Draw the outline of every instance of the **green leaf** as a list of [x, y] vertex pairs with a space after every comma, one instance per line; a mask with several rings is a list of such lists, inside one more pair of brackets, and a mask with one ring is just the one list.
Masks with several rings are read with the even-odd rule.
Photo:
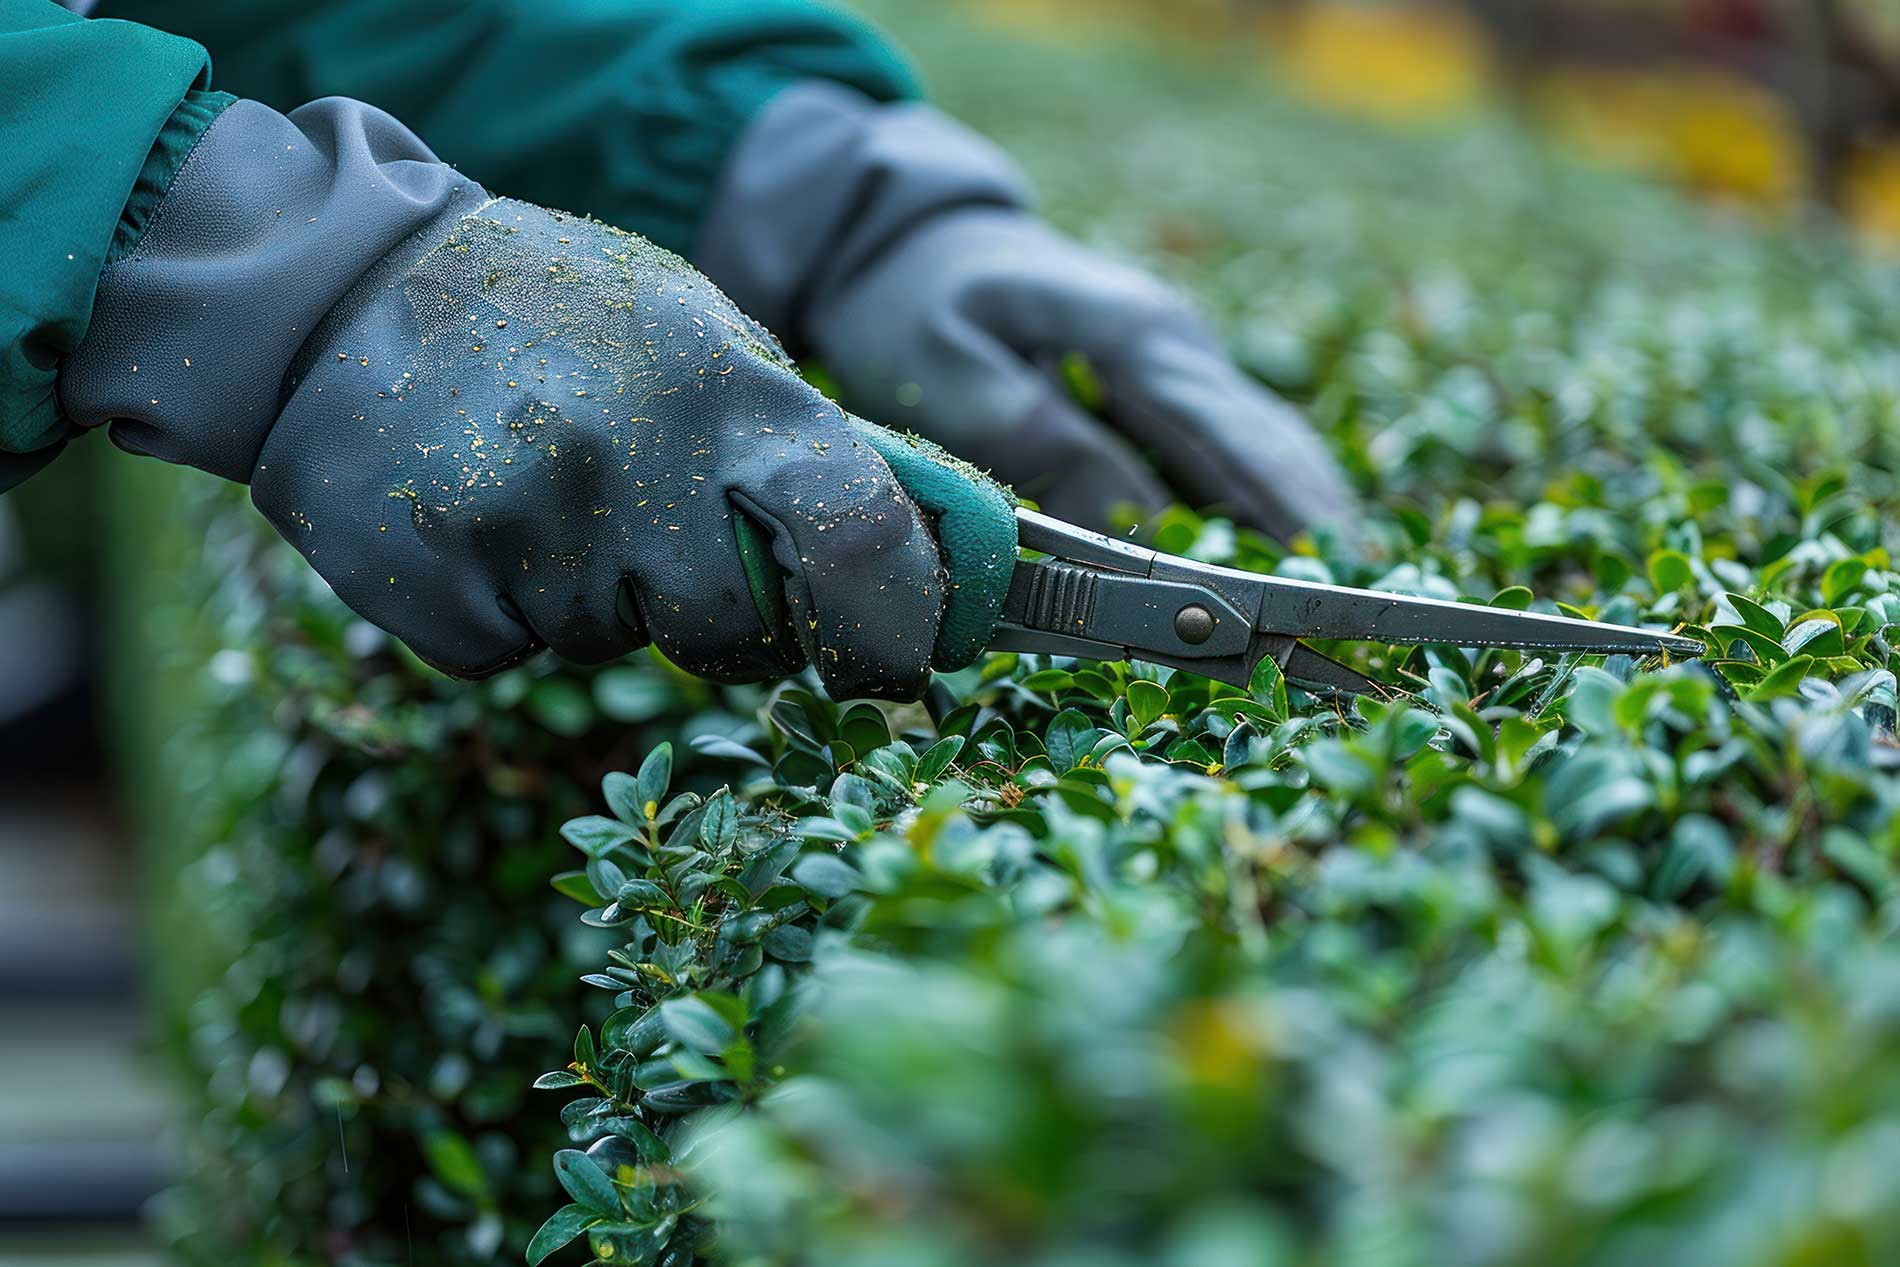
[[613, 896], [613, 900], [623, 907], [637, 910], [668, 909], [673, 905], [672, 899], [660, 884], [644, 878], [633, 878], [623, 882]]
[[594, 702], [602, 714], [611, 720], [631, 724], [643, 723], [662, 716], [678, 697], [675, 688], [662, 674], [651, 668], [621, 664], [602, 671], [593, 681]]
[[1647, 560], [1648, 573], [1655, 590], [1659, 595], [1671, 594], [1692, 584], [1694, 577], [1693, 565], [1688, 557], [1678, 550], [1662, 549], [1652, 553]]
[[673, 756], [671, 743], [660, 743], [648, 756], [642, 764], [636, 778], [636, 793], [643, 818], [650, 820], [656, 816], [660, 805], [665, 801], [672, 774]]
[[1490, 607], [1521, 611], [1528, 610], [1535, 598], [1533, 591], [1526, 586], [1516, 585], [1499, 590], [1489, 602]]
[[550, 1256], [600, 1221], [600, 1216], [583, 1204], [569, 1204], [557, 1211], [545, 1221], [530, 1240], [526, 1253], [528, 1267], [536, 1267]]
[[966, 737], [959, 735], [951, 735], [937, 741], [920, 758], [915, 774], [915, 781], [927, 785], [934, 784], [951, 766], [966, 744]]
[[654, 1132], [636, 1120], [622, 1116], [614, 1116], [603, 1119], [609, 1134], [630, 1144], [642, 1162], [654, 1164], [664, 1164], [672, 1159], [671, 1148]]
[[861, 878], [857, 870], [835, 855], [824, 853], [814, 853], [803, 856], [791, 869], [792, 879], [806, 890], [828, 900], [834, 900], [844, 897], [860, 885]]
[[1205, 771], [1216, 765], [1219, 759], [1204, 745], [1198, 740], [1193, 738], [1180, 738], [1168, 745], [1164, 754], [1167, 761], [1193, 766]]
[[835, 811], [847, 805], [857, 807], [869, 815], [875, 811], [878, 797], [872, 786], [867, 780], [856, 775], [847, 773], [839, 776], [833, 783], [829, 798]]
[[598, 893], [590, 881], [585, 871], [568, 871], [556, 874], [552, 881], [552, 887], [564, 895], [589, 906], [597, 906], [608, 900], [608, 896]]
[[633, 777], [623, 772], [614, 771], [605, 775], [602, 780], [603, 797], [611, 813], [620, 821], [636, 828], [644, 826], [647, 820], [642, 810], [637, 784]]
[[590, 857], [598, 857], [614, 847], [634, 840], [637, 834], [634, 829], [616, 820], [598, 816], [588, 816], [566, 822], [560, 830], [563, 838]]
[[1621, 729], [1617, 705], [1625, 690], [1623, 683], [1604, 670], [1591, 666], [1583, 666], [1573, 673], [1571, 690], [1566, 702], [1565, 714], [1574, 725], [1588, 733], [1596, 735], [1614, 735]]
[[689, 1082], [711, 1083], [729, 1080], [732, 1076], [730, 1071], [703, 1053], [682, 1047], [674, 1047], [668, 1058], [679, 1078]]
[[1270, 656], [1265, 656], [1254, 666], [1249, 683], [1249, 694], [1253, 701], [1266, 710], [1268, 719], [1275, 724], [1285, 720], [1289, 712], [1287, 688], [1280, 665]]
[[1365, 796], [1377, 787], [1377, 772], [1359, 755], [1337, 740], [1320, 740], [1301, 750], [1301, 756], [1316, 783], [1337, 794], [1350, 798]]
[[601, 1024], [600, 1035], [601, 1042], [609, 1051], [618, 1050], [629, 1051], [640, 1057], [646, 1057], [664, 1041], [665, 1029], [659, 1008], [629, 1007], [615, 1011]]
[[1725, 596], [1742, 620], [1744, 626], [1772, 640], [1779, 641], [1784, 631], [1783, 622], [1764, 606], [1738, 594], [1730, 593]]
[[869, 703], [859, 703], [851, 706], [841, 715], [838, 724], [839, 737], [860, 757], [887, 745], [892, 741], [889, 729], [881, 710]]
[[1694, 814], [1686, 816], [1675, 825], [1670, 840], [1651, 882], [1652, 895], [1662, 900], [1673, 900], [1688, 892], [1697, 882], [1706, 879], [1725, 886], [1733, 869], [1734, 847], [1729, 832], [1719, 821], [1708, 815]]
[[694, 738], [689, 745], [693, 751], [700, 754], [717, 758], [737, 761], [761, 767], [769, 767], [770, 763], [765, 756], [751, 748], [723, 735], [702, 735]]
[[1157, 683], [1141, 679], [1128, 682], [1126, 693], [1131, 714], [1138, 730], [1144, 730], [1165, 714], [1169, 702], [1168, 691]]
[[1823, 576], [1821, 588], [1824, 600], [1831, 605], [1840, 603], [1858, 588], [1870, 569], [1869, 564], [1861, 558], [1839, 559], [1829, 566]]
[[1721, 641], [1726, 654], [1734, 656], [1738, 644], [1749, 649], [1758, 663], [1766, 667], [1771, 667], [1785, 660], [1788, 654], [1778, 641], [1751, 628], [1731, 625], [1719, 625], [1711, 628], [1710, 633]]
[[1608, 551], [1604, 551], [1597, 554], [1593, 562], [1592, 569], [1602, 591], [1612, 595], [1620, 593], [1635, 573], [1634, 564], [1621, 555]]
[[1441, 727], [1437, 716], [1423, 709], [1405, 708], [1398, 713], [1393, 724], [1393, 756], [1395, 760], [1406, 761], [1424, 749], [1438, 734]]
[[703, 846], [716, 854], [727, 850], [736, 842], [739, 832], [739, 810], [736, 802], [729, 790], [722, 788], [706, 804], [699, 824], [699, 839]]
[[582, 1025], [578, 1030], [573, 1046], [573, 1058], [575, 1063], [592, 1067], [596, 1062], [596, 1049], [593, 1033], [587, 1025]]
[[770, 723], [786, 739], [796, 746], [814, 754], [822, 751], [829, 736], [829, 730], [821, 737], [820, 728], [815, 725], [810, 712], [800, 700], [812, 698], [801, 692], [788, 692], [775, 699], [769, 710]]
[[1588, 746], [1554, 769], [1546, 786], [1546, 798], [1551, 822], [1567, 839], [1582, 840], [1655, 804], [1655, 790], [1632, 765], [1628, 751], [1622, 747]]
[[578, 1075], [568, 1070], [558, 1070], [544, 1073], [538, 1077], [533, 1084], [533, 1089], [563, 1089], [585, 1084], [585, 1080]]
[[[589, 1243], [598, 1264], [629, 1264], [633, 1267], [645, 1267], [653, 1263], [672, 1233], [675, 1220], [670, 1216], [654, 1224], [604, 1224], [590, 1228], [587, 1233]], [[666, 1267], [680, 1267], [677, 1263]]]
[[812, 938], [809, 932], [795, 925], [786, 924], [774, 929], [761, 939], [762, 947], [775, 958], [788, 963], [808, 963], [812, 954]]
[[609, 1217], [618, 1217], [622, 1212], [618, 1196], [611, 1180], [592, 1159], [579, 1150], [565, 1149], [557, 1152], [553, 1160], [554, 1171], [562, 1187], [577, 1203], [598, 1214]]
[[1782, 640], [1782, 647], [1790, 653], [1806, 654], [1821, 659], [1846, 655], [1845, 639], [1839, 618], [1829, 611], [1802, 617], [1788, 629]]
[[1746, 692], [1746, 698], [1755, 701], [1798, 695], [1800, 684], [1814, 667], [1815, 659], [1811, 656], [1803, 655], [1790, 658], [1763, 677], [1761, 681]]
[[711, 1008], [736, 1030], [743, 1030], [748, 1021], [749, 1014], [747, 1001], [737, 994], [727, 991], [703, 990], [694, 997]]
[[850, 831], [855, 839], [865, 838], [875, 830], [875, 818], [870, 811], [856, 804], [845, 802], [834, 805], [834, 817], [846, 830]]
[[861, 757], [856, 767], [868, 786], [875, 786], [894, 796], [908, 797], [912, 791], [918, 758], [914, 750], [904, 741], [896, 741]]
[[610, 900], [626, 881], [626, 875], [620, 866], [608, 858], [592, 858], [584, 871], [592, 890]]
[[487, 1178], [471, 1145], [459, 1134], [446, 1129], [431, 1132], [423, 1138], [424, 1154], [432, 1172], [450, 1190], [480, 1202], [486, 1202], [489, 1198]]
[[735, 1030], [719, 1012], [703, 1000], [691, 997], [664, 1001], [660, 1006], [662, 1020], [668, 1035], [676, 1042], [696, 1051], [715, 1053], [725, 1048], [737, 1036]]
[[1083, 713], [1075, 709], [1065, 709], [1052, 719], [1045, 734], [1045, 746], [1052, 769], [1059, 774], [1072, 770], [1083, 763], [1100, 737], [1100, 732]]
[[1895, 881], [1889, 860], [1861, 834], [1840, 826], [1831, 826], [1822, 833], [1820, 845], [1822, 854], [1845, 874], [1874, 895], [1883, 895], [1893, 888]]

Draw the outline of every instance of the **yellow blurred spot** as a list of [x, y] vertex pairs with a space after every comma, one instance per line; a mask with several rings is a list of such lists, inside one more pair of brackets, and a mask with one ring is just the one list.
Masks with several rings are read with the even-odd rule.
[[1465, 112], [1481, 101], [1488, 90], [1492, 57], [1488, 37], [1465, 12], [1447, 4], [1387, 5], [1320, 0], [1297, 7], [1289, 16], [1269, 21], [1268, 32], [1283, 76], [1290, 89], [1308, 101], [1339, 112], [1384, 123], [1433, 123]]
[[1787, 208], [1801, 197], [1809, 184], [1805, 148], [1788, 106], [1767, 90], [1736, 74], [1680, 66], [1654, 69], [1567, 68], [1549, 73], [1536, 90], [1537, 104], [1556, 132], [1602, 161], [1674, 181], [1703, 196], [1770, 208]]
[[1236, 33], [1240, 10], [1228, 0], [1077, 0], [976, 0], [975, 11], [984, 24], [1023, 37], [1066, 46], [1073, 45], [1079, 32], [1097, 33], [1112, 27], [1135, 28], [1159, 38], [1189, 44], [1229, 39]]
[[1236, 1002], [1204, 1000], [1184, 1006], [1171, 1029], [1183, 1071], [1191, 1081], [1203, 1087], [1240, 1092], [1255, 1086], [1260, 1078], [1270, 1044], [1262, 1030], [1262, 1018], [1249, 1013]]
[[1857, 146], [1848, 159], [1842, 179], [1841, 204], [1844, 214], [1869, 244], [1880, 250], [1900, 253], [1900, 139], [1886, 138]]

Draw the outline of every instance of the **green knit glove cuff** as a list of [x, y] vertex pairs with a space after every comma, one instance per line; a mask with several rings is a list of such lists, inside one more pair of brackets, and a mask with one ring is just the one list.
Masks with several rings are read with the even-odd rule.
[[[933, 666], [944, 673], [967, 667], [984, 653], [999, 621], [1015, 568], [1017, 544], [1014, 496], [1005, 486], [924, 438], [894, 431], [854, 418], [853, 429], [885, 460], [907, 492], [932, 523], [948, 580], [943, 615], [933, 653]], [[733, 517], [740, 556], [754, 599], [769, 629], [782, 629], [786, 616], [781, 577], [765, 535], [742, 515]]]
[[946, 672], [964, 668], [982, 656], [1001, 617], [1018, 556], [1014, 496], [1005, 486], [926, 439], [853, 419], [854, 429], [883, 457], [911, 497], [932, 521], [949, 582], [943, 617], [934, 649], [933, 667]]

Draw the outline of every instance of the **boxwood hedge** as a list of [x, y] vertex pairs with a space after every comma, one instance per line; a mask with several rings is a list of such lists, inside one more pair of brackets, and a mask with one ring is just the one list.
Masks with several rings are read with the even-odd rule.
[[1352, 646], [1332, 650], [1415, 694], [1410, 704], [1330, 706], [1263, 674], [1246, 692], [1159, 670], [1005, 657], [941, 682], [924, 708], [839, 707], [798, 682], [769, 691], [709, 689], [652, 662], [582, 672], [540, 662], [473, 689], [441, 681], [348, 615], [228, 497], [130, 472], [124, 506], [140, 527], [123, 592], [156, 666], [132, 676], [148, 802], [173, 806], [152, 869], [176, 1056], [195, 1101], [191, 1178], [165, 1206], [181, 1246], [201, 1262], [519, 1262], [524, 1253], [685, 1264], [717, 1243], [732, 1260], [858, 1263], [1878, 1263], [1899, 1255], [1900, 960], [1889, 945], [1900, 824], [1894, 727], [1896, 284], [1820, 227], [1743, 224], [1569, 163], [1498, 120], [1399, 139], [1306, 118], [1274, 99], [1238, 54], [1004, 39], [945, 6], [871, 5], [922, 53], [947, 103], [1004, 140], [1032, 167], [1058, 221], [1158, 266], [1196, 291], [1251, 369], [1309, 408], [1369, 498], [1359, 533], [1282, 548], [1179, 511], [1144, 526], [1158, 546], [1297, 576], [1695, 629], [1715, 653], [1696, 665]]

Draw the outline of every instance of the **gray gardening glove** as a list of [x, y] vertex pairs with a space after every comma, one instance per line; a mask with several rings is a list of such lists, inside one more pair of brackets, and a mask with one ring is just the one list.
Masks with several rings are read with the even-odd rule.
[[[1150, 509], [1175, 500], [1217, 509], [1283, 537], [1345, 513], [1352, 499], [1339, 467], [1301, 417], [1232, 364], [1217, 338], [1179, 295], [1153, 278], [1064, 239], [1027, 210], [1023, 184], [1009, 161], [987, 142], [927, 106], [878, 104], [837, 85], [811, 82], [778, 93], [740, 139], [695, 251], [696, 261], [744, 306], [833, 373], [850, 407], [928, 436], [967, 460], [989, 468], [1056, 516], [1106, 528], [1110, 509], [1123, 502]], [[1106, 389], [1100, 420], [1075, 403], [1056, 371], [1064, 356], [1085, 356]]]
[[82, 425], [109, 425], [120, 445], [250, 484], [255, 504], [355, 610], [449, 673], [480, 677], [547, 645], [571, 661], [601, 662], [653, 641], [681, 667], [716, 680], [761, 680], [813, 662], [835, 695], [917, 696], [933, 663], [954, 668], [975, 658], [994, 624], [1014, 561], [1013, 513], [1003, 491], [932, 452], [846, 415], [802, 381], [772, 338], [683, 260], [630, 233], [490, 194], [446, 166], [390, 117], [354, 101], [330, 98], [284, 116], [254, 102], [233, 103], [197, 143], [134, 249], [103, 273], [87, 337], [61, 368], [61, 406]]

